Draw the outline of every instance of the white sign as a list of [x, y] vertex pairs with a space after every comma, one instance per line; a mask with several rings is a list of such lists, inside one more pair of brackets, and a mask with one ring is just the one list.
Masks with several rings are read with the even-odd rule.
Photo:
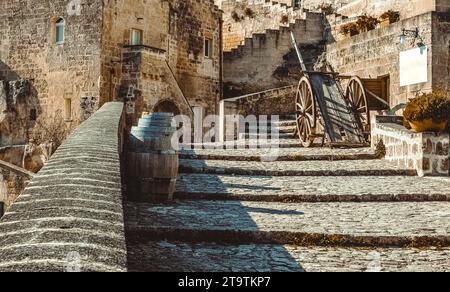
[[428, 82], [428, 50], [426, 46], [421, 47], [417, 48], [400, 53], [400, 86], [405, 86]]

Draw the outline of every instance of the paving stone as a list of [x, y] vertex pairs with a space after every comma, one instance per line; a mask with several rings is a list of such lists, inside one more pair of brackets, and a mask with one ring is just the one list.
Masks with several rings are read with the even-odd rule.
[[437, 249], [433, 248], [427, 249], [398, 249], [394, 248], [384, 249], [360, 249], [317, 247], [301, 247], [289, 245], [271, 245], [263, 244], [231, 245], [209, 244], [211, 243], [189, 244], [180, 242], [156, 241], [131, 243], [129, 249], [129, 267], [131, 271], [180, 272], [280, 272], [288, 271], [293, 272], [384, 272], [392, 271], [399, 272], [450, 272], [450, 249]]
[[395, 165], [383, 160], [364, 160], [342, 161], [285, 161], [277, 162], [231, 161], [182, 159], [180, 162], [180, 172], [185, 173], [228, 174], [258, 176], [355, 176], [359, 175], [364, 176], [391, 176], [393, 175], [416, 176], [417, 174], [415, 170], [400, 169]]
[[177, 183], [176, 198], [207, 199], [229, 199], [259, 201], [284, 201], [314, 202], [321, 201], [330, 202], [341, 201], [450, 201], [450, 179], [444, 177], [440, 178], [424, 177], [425, 178], [401, 176], [390, 177], [386, 176], [355, 176], [347, 177], [329, 176], [325, 177], [313, 176], [298, 177], [294, 176], [277, 177], [273, 176], [244, 176], [201, 174], [180, 174]]
[[170, 204], [126, 203], [126, 213], [127, 229], [138, 234], [147, 234], [151, 236], [167, 236], [172, 239], [216, 241], [221, 242], [226, 241], [244, 243], [278, 243], [282, 244], [293, 243], [300, 245], [377, 246], [450, 246], [450, 202], [394, 203], [294, 203], [288, 204], [278, 203], [223, 201], [180, 201]]

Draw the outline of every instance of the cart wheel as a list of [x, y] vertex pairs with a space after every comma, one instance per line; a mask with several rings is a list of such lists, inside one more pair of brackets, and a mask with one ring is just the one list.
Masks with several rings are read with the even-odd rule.
[[349, 102], [352, 110], [356, 118], [357, 122], [363, 130], [366, 141], [369, 141], [370, 135], [370, 110], [368, 105], [368, 101], [366, 91], [361, 79], [358, 77], [353, 77], [349, 82], [346, 92], [346, 98]]
[[315, 139], [316, 131], [316, 109], [314, 97], [311, 84], [307, 77], [304, 77], [300, 80], [296, 95], [296, 111], [297, 131], [299, 135], [301, 143], [305, 147], [310, 147], [313, 143]]

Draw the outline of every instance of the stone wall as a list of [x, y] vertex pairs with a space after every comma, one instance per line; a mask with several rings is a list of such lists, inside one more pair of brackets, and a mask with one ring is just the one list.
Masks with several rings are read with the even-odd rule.
[[[435, 71], [448, 66], [448, 39], [447, 34], [442, 33], [438, 34], [437, 27], [441, 27], [441, 23], [439, 20], [439, 14], [430, 12], [419, 16], [407, 19], [384, 28], [369, 31], [338, 42], [327, 45], [327, 61], [331, 64], [335, 71], [345, 75], [357, 75], [362, 78], [375, 78], [385, 76], [390, 76], [390, 105], [394, 106], [400, 103], [404, 103], [410, 98], [412, 98], [422, 91], [429, 91], [434, 87], [438, 80], [448, 80], [448, 70]], [[418, 27], [424, 44], [428, 46], [428, 82], [410, 86], [400, 87], [400, 52], [414, 48], [416, 42], [412, 45], [408, 42], [403, 45], [398, 41], [403, 28], [412, 29]], [[435, 68], [436, 62], [440, 64], [439, 69]], [[438, 51], [434, 50], [439, 47]]]
[[[245, 45], [224, 54], [224, 80], [225, 86], [224, 97], [233, 97], [242, 95], [290, 85], [297, 84], [300, 78], [300, 65], [296, 54], [292, 44], [290, 30], [284, 27], [279, 30], [269, 30], [264, 34], [257, 34], [250, 38], [246, 39]], [[323, 41], [324, 32], [322, 23], [323, 19], [322, 14], [311, 14], [304, 20], [298, 20], [290, 27], [294, 33], [301, 48], [307, 67], [311, 69], [324, 50]]]
[[[67, 0], [47, 1], [35, 0], [25, 1], [3, 0], [1, 12], [5, 14], [6, 18], [1, 17], [0, 29], [4, 32], [0, 34], [0, 78], [9, 81], [24, 79], [29, 81], [35, 99], [30, 104], [38, 115], [54, 121], [56, 113], [60, 113], [62, 119], [68, 118], [67, 124], [77, 124], [87, 118], [96, 108], [98, 104], [99, 92], [98, 82], [100, 75], [100, 48], [102, 16], [102, 1], [96, 0]], [[55, 29], [55, 23], [59, 17], [65, 20], [65, 40], [63, 44], [56, 44]], [[72, 114], [69, 118], [65, 116], [67, 104], [66, 99], [71, 99]], [[85, 97], [89, 97], [93, 104], [88, 106], [83, 101]]]
[[0, 271], [100, 271], [127, 271], [127, 260], [122, 203], [122, 191], [120, 158], [123, 148], [123, 103], [107, 103], [89, 119], [78, 127], [73, 135], [69, 137], [40, 172], [34, 178], [0, 222], [0, 239], [2, 246], [0, 253], [1, 262]]
[[[257, 115], [255, 116], [264, 115], [279, 115], [281, 116], [295, 114], [295, 96], [296, 86], [288, 86], [288, 87], [272, 90], [270, 90], [258, 93], [240, 97], [236, 99], [237, 109], [237, 113], [245, 117], [249, 115]], [[234, 99], [227, 99], [228, 102]]]
[[389, 10], [400, 12], [401, 19], [405, 19], [420, 15], [425, 13], [434, 11], [439, 12], [446, 12], [450, 7], [450, 0], [391, 0], [387, 1], [371, 0], [357, 0], [355, 1], [351, 1], [348, 5], [340, 6], [342, 7], [336, 11], [339, 13], [348, 16], [357, 16], [365, 14], [372, 15], [377, 17]]
[[[102, 82], [102, 101], [126, 99], [124, 92], [130, 76], [122, 76], [122, 73], [127, 72], [128, 68], [123, 69], [127, 62], [123, 57], [129, 49], [131, 29], [138, 29], [143, 31], [143, 46], [163, 51], [170, 71], [175, 78], [178, 85], [170, 90], [177, 95], [169, 97], [173, 101], [178, 101], [174, 104], [183, 114], [189, 114], [184, 97], [188, 100], [190, 105], [204, 107], [206, 112], [215, 113], [217, 103], [221, 95], [222, 52], [221, 47], [221, 13], [212, 0], [190, 1], [174, 1], [150, 0], [145, 2], [120, 0], [108, 2], [104, 8], [105, 20], [103, 27]], [[145, 104], [135, 100], [134, 106], [137, 115], [147, 110], [154, 110], [156, 96], [147, 96], [148, 92], [137, 92], [144, 100], [152, 102]], [[161, 76], [161, 58], [149, 58], [145, 74], [149, 76]], [[212, 53], [211, 58], [206, 57], [204, 51], [205, 39], [212, 40]], [[163, 77], [146, 83], [159, 88], [163, 88], [168, 85], [162, 83]], [[182, 90], [182, 95], [178, 94], [178, 89]]]
[[226, 0], [222, 2], [222, 9], [224, 13], [223, 19], [224, 23], [223, 30], [223, 39], [224, 51], [228, 52], [237, 47], [244, 44], [246, 38], [251, 38], [253, 34], [264, 33], [270, 29], [277, 30], [281, 27], [288, 27], [298, 19], [304, 19], [307, 15], [301, 11], [288, 6], [282, 3], [260, 0]]
[[449, 159], [450, 154], [449, 151], [449, 134], [422, 133], [418, 133], [408, 130], [401, 125], [390, 123], [384, 123], [380, 116], [378, 121], [373, 125], [372, 134], [372, 143], [373, 149], [379, 141], [382, 141], [386, 148], [386, 159], [395, 163], [400, 167], [416, 170], [419, 176], [450, 176]]

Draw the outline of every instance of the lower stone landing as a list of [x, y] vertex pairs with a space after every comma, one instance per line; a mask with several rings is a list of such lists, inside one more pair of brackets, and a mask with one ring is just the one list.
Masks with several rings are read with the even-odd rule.
[[375, 122], [372, 127], [372, 147], [376, 148], [378, 142], [382, 141], [386, 149], [386, 159], [396, 163], [401, 167], [416, 170], [419, 176], [449, 176], [450, 172], [449, 167], [449, 142], [450, 138], [448, 133], [433, 133], [429, 132], [423, 133], [417, 133], [407, 129], [396, 122], [394, 117], [388, 117], [380, 116], [375, 118]]

